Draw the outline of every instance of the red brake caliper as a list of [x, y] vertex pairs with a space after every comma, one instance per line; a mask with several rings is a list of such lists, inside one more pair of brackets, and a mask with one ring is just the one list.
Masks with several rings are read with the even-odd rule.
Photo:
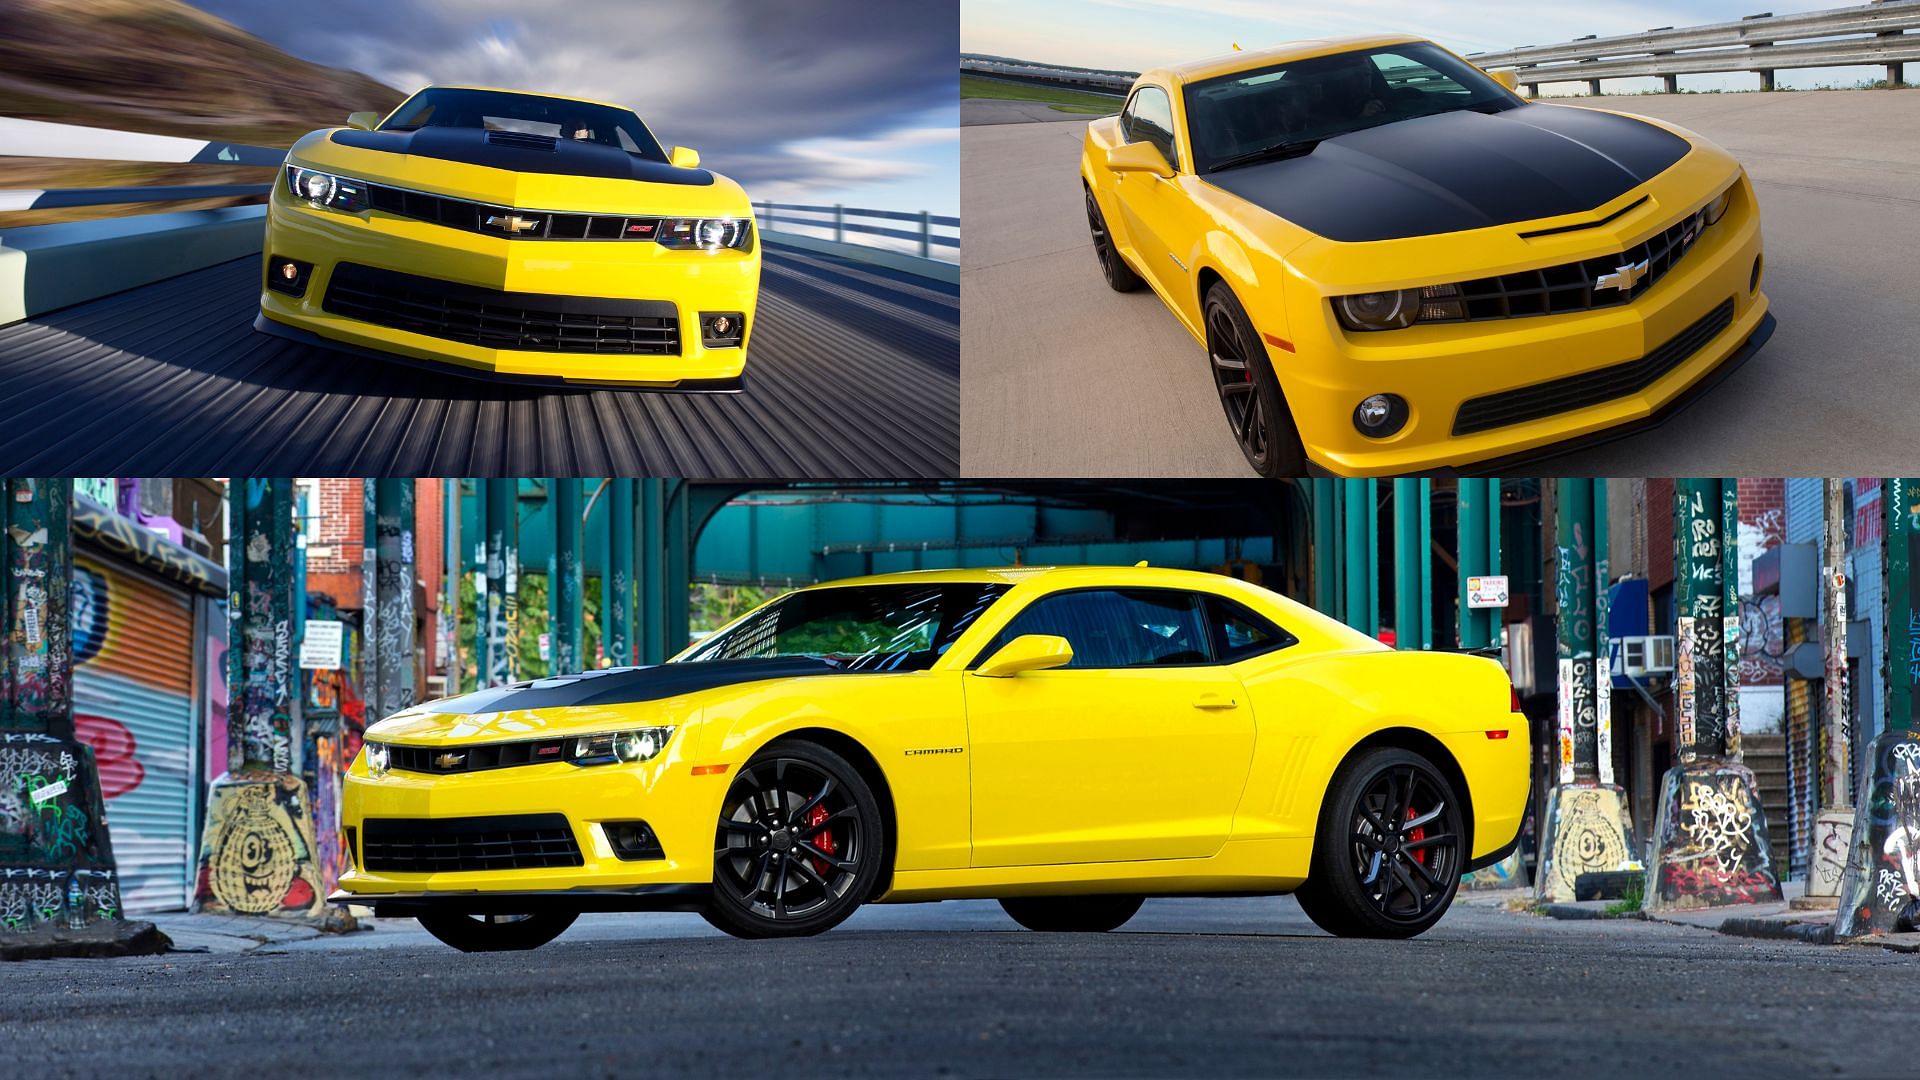
[[[837, 855], [837, 846], [831, 828], [819, 834], [812, 842], [813, 846], [828, 855]], [[817, 805], [808, 813], [807, 824], [809, 829], [816, 828], [829, 819], [831, 815], [824, 805]], [[817, 857], [810, 857], [813, 867], [823, 878], [828, 876], [831, 868], [825, 861]]]
[[[1409, 843], [1421, 841], [1426, 837], [1425, 825], [1415, 827], [1407, 832], [1405, 836], [1405, 842]], [[1412, 852], [1414, 860], [1424, 866], [1427, 853], [1425, 847]], [[1410, 808], [1408, 820], [1412, 821], [1418, 816], [1416, 811]]]

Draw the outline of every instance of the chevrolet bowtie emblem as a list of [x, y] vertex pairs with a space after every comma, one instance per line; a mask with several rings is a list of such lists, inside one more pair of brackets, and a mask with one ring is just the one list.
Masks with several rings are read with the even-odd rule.
[[540, 224], [540, 219], [530, 219], [511, 215], [490, 215], [485, 221], [486, 227], [502, 229], [511, 233], [517, 234], [538, 228]]
[[1641, 262], [1616, 267], [1613, 272], [1601, 275], [1595, 283], [1597, 289], [1616, 289], [1624, 292], [1629, 291], [1648, 273], [1649, 262], [1643, 259]]
[[451, 769], [459, 766], [464, 762], [466, 754], [444, 753], [435, 757], [435, 762], [438, 767], [444, 769]]

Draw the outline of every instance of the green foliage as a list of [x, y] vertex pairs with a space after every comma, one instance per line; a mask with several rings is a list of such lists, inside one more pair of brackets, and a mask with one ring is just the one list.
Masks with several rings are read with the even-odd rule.
[[1123, 103], [1120, 98], [1046, 86], [963, 75], [961, 79], [961, 98], [1031, 101], [1047, 103], [1058, 111], [1093, 115], [1118, 113]]
[[1606, 907], [1605, 912], [1608, 916], [1625, 916], [1635, 914], [1641, 911], [1644, 905], [1644, 882], [1637, 878], [1629, 886], [1624, 896]]
[[740, 616], [788, 590], [752, 585], [732, 585], [696, 582], [691, 585], [689, 601], [689, 630], [696, 636], [702, 636], [718, 629]]

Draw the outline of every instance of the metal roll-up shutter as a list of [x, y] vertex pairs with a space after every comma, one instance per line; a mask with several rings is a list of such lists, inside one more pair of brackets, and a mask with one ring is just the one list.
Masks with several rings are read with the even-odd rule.
[[75, 554], [72, 592], [75, 714], [78, 737], [94, 748], [125, 911], [132, 913], [183, 909], [188, 901], [190, 838], [194, 790], [194, 717], [193, 609], [189, 595], [135, 570], [105, 560]]

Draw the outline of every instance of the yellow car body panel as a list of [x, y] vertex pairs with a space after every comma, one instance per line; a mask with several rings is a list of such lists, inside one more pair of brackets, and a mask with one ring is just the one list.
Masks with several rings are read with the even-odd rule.
[[[559, 762], [461, 774], [369, 773], [364, 751], [343, 784], [343, 823], [362, 836], [368, 817], [428, 818], [537, 813], [567, 814], [586, 862], [578, 867], [411, 874], [367, 871], [356, 852], [340, 888], [355, 899], [625, 889], [655, 885], [704, 885], [712, 881], [716, 823], [731, 779], [761, 749], [782, 736], [814, 738], [872, 759], [880, 799], [891, 807], [895, 853], [883, 901], [1082, 892], [1212, 893], [1292, 890], [1306, 878], [1323, 794], [1342, 761], [1365, 741], [1387, 739], [1422, 747], [1465, 785], [1472, 839], [1465, 857], [1479, 862], [1509, 847], [1517, 834], [1529, 782], [1526, 719], [1510, 711], [1510, 684], [1498, 663], [1480, 656], [1396, 652], [1336, 621], [1259, 587], [1217, 575], [1153, 568], [1086, 567], [884, 575], [816, 587], [900, 582], [999, 583], [1008, 587], [927, 671], [859, 672], [746, 682], [637, 704], [463, 714], [420, 705], [370, 726], [369, 743], [437, 749], [669, 724], [677, 729], [658, 756], [644, 762], [593, 766]], [[994, 678], [973, 672], [982, 651], [1020, 610], [1041, 597], [1086, 588], [1159, 588], [1225, 595], [1287, 630], [1294, 643], [1235, 663], [1145, 669], [1052, 669]], [[616, 858], [600, 823], [637, 818], [651, 824], [668, 857], [639, 863]]]
[[[353, 213], [317, 207], [288, 191], [284, 175], [277, 178], [269, 198], [265, 254], [313, 264], [303, 296], [295, 297], [268, 287], [264, 259], [260, 312], [266, 320], [349, 346], [496, 375], [529, 379], [671, 388], [684, 383], [740, 378], [754, 331], [762, 257], [757, 234], [748, 249], [670, 249], [656, 242], [609, 239], [518, 239], [457, 228], [376, 208]], [[677, 310], [679, 354], [663, 355], [495, 348], [370, 322], [325, 310], [324, 301], [336, 265], [345, 262], [483, 289], [548, 296], [671, 302]], [[711, 184], [671, 183], [515, 170], [415, 154], [399, 154], [334, 142], [335, 128], [309, 133], [291, 147], [288, 164], [398, 188], [532, 214], [591, 214], [677, 218], [754, 218], [751, 203], [739, 184], [714, 172]], [[701, 336], [700, 312], [738, 312], [744, 317], [740, 345], [709, 348]]]
[[[1540, 450], [1654, 417], [1742, 350], [1768, 318], [1769, 301], [1760, 287], [1762, 243], [1758, 203], [1744, 169], [1730, 154], [1690, 131], [1655, 119], [1631, 118], [1682, 137], [1691, 148], [1667, 170], [1588, 210], [1490, 227], [1360, 242], [1331, 240], [1195, 175], [1182, 88], [1191, 82], [1351, 50], [1420, 42], [1418, 38], [1387, 36], [1307, 43], [1144, 72], [1133, 87], [1162, 87], [1172, 103], [1179, 163], [1170, 176], [1108, 170], [1107, 155], [1127, 142], [1117, 115], [1087, 125], [1080, 168], [1119, 253], [1204, 349], [1201, 307], [1213, 281], [1225, 281], [1245, 309], [1273, 366], [1310, 461], [1342, 475], [1390, 475], [1456, 467]], [[1555, 314], [1422, 324], [1386, 331], [1349, 331], [1335, 316], [1333, 300], [1341, 296], [1469, 281], [1619, 255], [1695, 214], [1729, 191], [1731, 205], [1666, 274], [1629, 303]], [[1727, 301], [1734, 306], [1729, 325], [1642, 390], [1538, 418], [1455, 436], [1451, 428], [1464, 401], [1637, 361]], [[1361, 400], [1384, 391], [1406, 399], [1410, 416], [1394, 435], [1374, 439], [1358, 431], [1351, 417]], [[1524, 108], [1576, 109], [1532, 102]], [[1489, 159], [1487, 169], [1511, 168]]]

